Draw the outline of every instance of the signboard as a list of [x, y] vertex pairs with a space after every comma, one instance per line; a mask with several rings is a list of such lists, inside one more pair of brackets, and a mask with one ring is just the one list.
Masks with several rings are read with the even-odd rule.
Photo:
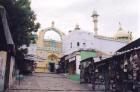
[[51, 51], [62, 52], [62, 49], [60, 48], [48, 47], [37, 47], [37, 50], [44, 50]]
[[47, 57], [46, 56], [45, 54], [38, 54], [37, 57], [37, 61], [45, 61]]
[[6, 56], [7, 56], [6, 52], [0, 51], [0, 91], [3, 91], [4, 87], [4, 81], [5, 75], [4, 77], [5, 73], [6, 61]]

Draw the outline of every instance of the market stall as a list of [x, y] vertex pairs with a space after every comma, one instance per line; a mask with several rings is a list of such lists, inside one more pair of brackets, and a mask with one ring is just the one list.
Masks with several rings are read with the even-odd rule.
[[80, 62], [80, 67], [79, 65], [80, 71], [80, 83], [91, 83], [91, 80], [92, 72], [94, 68], [94, 57], [90, 57], [90, 58], [85, 59], [81, 61]]
[[93, 88], [98, 85], [105, 85], [103, 90], [105, 91], [118, 92], [140, 92], [140, 43], [140, 39], [139, 39], [135, 41], [122, 48], [116, 52], [116, 54], [109, 58], [94, 63], [95, 71], [93, 71], [94, 75], [93, 74], [92, 78], [93, 84], [92, 82]]

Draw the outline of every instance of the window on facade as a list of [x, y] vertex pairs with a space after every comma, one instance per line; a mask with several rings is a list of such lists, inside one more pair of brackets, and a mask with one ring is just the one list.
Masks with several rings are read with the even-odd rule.
[[72, 48], [72, 41], [71, 43], [70, 46], [71, 44], [70, 48]]
[[86, 46], [86, 43], [83, 43], [83, 46]]
[[81, 43], [77, 42], [77, 46], [80, 46], [80, 44]]

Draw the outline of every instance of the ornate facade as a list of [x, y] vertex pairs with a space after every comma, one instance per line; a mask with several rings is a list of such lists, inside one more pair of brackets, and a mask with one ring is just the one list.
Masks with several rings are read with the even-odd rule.
[[[48, 72], [48, 69], [53, 72], [55, 71], [55, 68], [58, 63], [59, 60], [62, 56], [62, 38], [64, 34], [64, 33], [59, 30], [58, 29], [54, 27], [54, 22], [52, 22], [52, 26], [42, 30], [39, 33], [39, 35], [37, 43], [37, 48], [36, 52], [37, 56], [37, 63], [36, 70], [34, 71], [39, 72]], [[56, 34], [58, 37], [57, 39], [55, 36]]]

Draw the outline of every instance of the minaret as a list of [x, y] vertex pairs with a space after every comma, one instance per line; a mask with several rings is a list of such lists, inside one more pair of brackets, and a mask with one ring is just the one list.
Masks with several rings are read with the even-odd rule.
[[98, 35], [98, 27], [97, 26], [98, 18], [99, 14], [98, 16], [97, 11], [93, 11], [93, 13], [91, 17], [93, 17], [94, 27], [94, 35]]

